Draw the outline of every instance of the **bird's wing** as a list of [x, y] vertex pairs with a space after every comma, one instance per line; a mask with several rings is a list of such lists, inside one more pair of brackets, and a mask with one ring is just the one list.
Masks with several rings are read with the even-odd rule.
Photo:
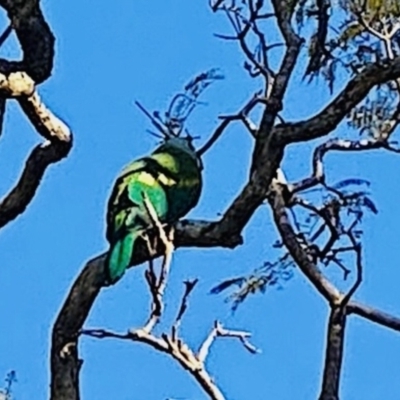
[[119, 175], [115, 183], [110, 196], [107, 207], [107, 214], [106, 218], [107, 222], [106, 237], [109, 242], [120, 229], [124, 222], [128, 214], [128, 210], [132, 205], [127, 193], [127, 187], [132, 179], [134, 179], [134, 174], [146, 169], [147, 164], [145, 160], [139, 159], [127, 165]]
[[135, 224], [139, 224], [145, 227], [151, 224], [144, 202], [144, 193], [153, 206], [159, 219], [164, 219], [168, 209], [167, 199], [163, 185], [158, 180], [158, 174], [152, 172], [148, 172], [148, 166], [145, 160], [141, 160], [135, 165], [130, 165], [124, 170], [117, 181], [110, 199], [109, 204], [107, 218], [107, 238], [109, 241], [119, 237], [129, 230], [136, 228]]

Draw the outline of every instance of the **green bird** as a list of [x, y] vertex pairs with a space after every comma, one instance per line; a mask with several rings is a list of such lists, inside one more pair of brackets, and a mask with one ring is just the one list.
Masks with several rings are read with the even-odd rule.
[[160, 222], [169, 224], [177, 221], [190, 211], [198, 203], [202, 186], [202, 165], [200, 157], [196, 152], [191, 138], [175, 137], [169, 137], [150, 155], [132, 162], [124, 169], [117, 179], [108, 203], [106, 237], [110, 246], [106, 259], [106, 269], [108, 284], [114, 284], [120, 279], [131, 264], [131, 260], [137, 239], [149, 228], [153, 225], [145, 205], [145, 196], [151, 202]]

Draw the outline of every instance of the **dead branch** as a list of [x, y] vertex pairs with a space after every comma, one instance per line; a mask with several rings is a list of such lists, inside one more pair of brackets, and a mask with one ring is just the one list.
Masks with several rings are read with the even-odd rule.
[[251, 335], [250, 333], [241, 331], [233, 330], [228, 330], [223, 327], [218, 321], [215, 321], [214, 326], [207, 337], [198, 350], [197, 357], [201, 362], [205, 362], [206, 359], [209, 353], [210, 348], [215, 339], [219, 337], [229, 337], [234, 338], [238, 338], [245, 348], [250, 352], [254, 354], [261, 352], [249, 342], [248, 339]]
[[225, 398], [206, 371], [203, 364], [198, 360], [193, 352], [183, 343], [178, 339], [175, 340], [165, 334], [159, 338], [141, 329], [123, 334], [117, 333], [102, 329], [86, 329], [81, 331], [82, 335], [90, 336], [98, 339], [109, 338], [113, 338], [143, 343], [152, 347], [156, 350], [167, 354], [180, 363], [197, 381], [211, 400], [225, 400]]
[[142, 329], [147, 332], [151, 332], [158, 323], [164, 309], [163, 298], [164, 293], [167, 279], [170, 267], [171, 255], [167, 253], [171, 251], [168, 249], [166, 253], [162, 262], [160, 274], [159, 279], [155, 276], [152, 264], [152, 260], [149, 261], [150, 267], [145, 273], [145, 277], [149, 287], [150, 292], [152, 296], [152, 302], [151, 313], [148, 320], [145, 325]]
[[225, 337], [238, 338], [245, 348], [252, 353], [260, 352], [255, 347], [248, 342], [249, 333], [240, 331], [231, 330], [227, 330], [216, 320], [214, 327], [201, 346], [197, 355], [180, 339], [164, 334], [159, 338], [143, 329], [140, 329], [123, 334], [101, 329], [83, 329], [80, 334], [100, 339], [107, 338], [113, 338], [143, 343], [149, 345], [155, 349], [169, 355], [179, 362], [185, 369], [189, 371], [207, 394], [213, 400], [224, 400], [225, 398], [222, 393], [206, 370], [204, 365], [211, 345], [216, 338], [221, 337]]
[[[12, 28], [15, 32], [20, 43], [23, 55], [22, 61], [8, 61], [0, 58], [0, 129], [2, 125], [6, 99], [13, 98], [17, 99], [23, 111], [31, 122], [38, 133], [46, 139], [44, 143], [35, 147], [26, 162], [22, 175], [15, 186], [0, 202], [0, 227], [4, 226], [24, 211], [33, 198], [44, 174], [49, 165], [59, 161], [68, 155], [72, 145], [72, 136], [68, 127], [48, 110], [41, 100], [35, 89], [35, 85], [39, 84], [49, 77], [53, 66], [54, 48], [54, 37], [40, 10], [39, 2], [34, 0], [28, 0], [17, 2], [9, 0], [1, 0], [0, 5], [6, 10], [11, 21]], [[1, 37], [5, 39], [12, 30], [7, 29]]]
[[[140, 342], [147, 344], [159, 351], [166, 353], [179, 362], [184, 369], [189, 371], [212, 400], [224, 400], [224, 396], [207, 371], [205, 365], [206, 358], [210, 345], [216, 337], [237, 337], [249, 351], [256, 353], [255, 349], [248, 341], [249, 333], [245, 332], [225, 330], [217, 321], [210, 334], [204, 342], [197, 356], [178, 336], [178, 327], [187, 306], [187, 298], [198, 280], [185, 284], [186, 289], [175, 321], [171, 329], [171, 335], [163, 334], [159, 338], [151, 332], [161, 316], [164, 308], [163, 303], [164, 291], [167, 281], [169, 266], [171, 259], [170, 254], [173, 249], [172, 238], [168, 238], [148, 197], [144, 195], [145, 206], [153, 222], [158, 229], [158, 233], [164, 243], [166, 251], [162, 266], [160, 270], [159, 277], [155, 276], [154, 269], [151, 262], [149, 269], [146, 273], [146, 278], [152, 297], [152, 308], [148, 320], [142, 328], [129, 330], [127, 334], [120, 334], [101, 329], [83, 329], [78, 333], [98, 338], [115, 338]], [[67, 357], [72, 353], [62, 351], [63, 357]]]
[[183, 316], [186, 311], [188, 307], [188, 299], [191, 293], [198, 282], [198, 279], [196, 279], [192, 281], [185, 281], [184, 284], [185, 285], [185, 289], [178, 312], [171, 330], [171, 336], [175, 339], [177, 336], [179, 329]]
[[[148, 320], [142, 329], [146, 332], [150, 333], [158, 322], [162, 314], [164, 307], [163, 302], [163, 298], [166, 286], [172, 258], [172, 254], [174, 250], [173, 239], [173, 229], [168, 237], [158, 217], [155, 209], [153, 205], [150, 201], [147, 195], [143, 192], [144, 203], [147, 211], [153, 223], [156, 227], [160, 238], [165, 248], [165, 254], [162, 263], [158, 280], [153, 269], [152, 260], [150, 260], [149, 268], [146, 272], [145, 276], [153, 299], [151, 312]], [[154, 254], [154, 248], [152, 250], [150, 254]]]

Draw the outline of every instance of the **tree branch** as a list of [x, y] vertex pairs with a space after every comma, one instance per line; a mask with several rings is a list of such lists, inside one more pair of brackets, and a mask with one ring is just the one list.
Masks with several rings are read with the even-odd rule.
[[0, 201], [0, 228], [9, 222], [14, 219], [24, 211], [33, 198], [39, 186], [46, 169], [50, 164], [55, 163], [67, 156], [72, 146], [72, 135], [68, 127], [49, 110], [45, 106], [41, 101], [38, 94], [35, 91], [32, 95], [18, 99], [22, 108], [30, 120], [37, 130], [46, 140], [43, 144], [37, 146], [31, 153], [25, 165], [24, 171], [16, 185], [5, 198]]
[[[257, 132], [255, 146], [252, 157], [252, 162], [250, 170], [250, 179], [249, 183], [245, 188], [242, 193], [243, 198], [239, 197], [238, 199], [248, 204], [247, 209], [241, 210], [243, 222], [247, 223], [250, 217], [258, 206], [264, 201], [267, 191], [283, 157], [284, 148], [278, 140], [279, 138], [275, 133], [273, 127], [276, 118], [279, 112], [283, 108], [282, 101], [287, 89], [288, 84], [295, 67], [300, 52], [302, 41], [294, 32], [290, 22], [292, 12], [287, 8], [287, 3], [273, 0], [272, 2], [277, 18], [279, 26], [286, 43], [287, 48], [277, 74], [274, 79], [271, 90], [266, 86], [268, 97], [266, 100], [266, 107], [261, 118], [260, 126]], [[251, 192], [259, 194], [255, 199], [247, 198], [246, 193]], [[232, 203], [235, 207], [236, 202]]]
[[[288, 46], [277, 75], [265, 101], [266, 107], [257, 131], [249, 179], [241, 192], [226, 211], [220, 221], [183, 221], [175, 225], [174, 247], [224, 247], [233, 248], [242, 243], [241, 233], [258, 207], [264, 202], [271, 183], [282, 160], [285, 146], [294, 141], [309, 140], [330, 133], [352, 108], [367, 95], [369, 90], [376, 84], [393, 79], [400, 74], [400, 57], [381, 65], [371, 65], [349, 82], [344, 91], [321, 112], [309, 120], [291, 124], [282, 123], [274, 127], [275, 119], [282, 106], [282, 101], [300, 51], [302, 40], [293, 33], [290, 23], [291, 12], [283, 10], [285, 2], [273, 1], [279, 25]], [[88, 262], [74, 284], [59, 314], [53, 329], [51, 356], [51, 369], [52, 373], [51, 392], [51, 400], [79, 400], [79, 371], [80, 363], [77, 350], [78, 336], [94, 302], [104, 284], [104, 254]], [[343, 296], [323, 275], [306, 249], [299, 244], [285, 209], [284, 187], [274, 185], [269, 200], [273, 210], [274, 218], [284, 242], [299, 267], [320, 293], [332, 304], [336, 305]], [[132, 264], [137, 265], [149, 259], [148, 249], [143, 245], [138, 245], [132, 257]], [[160, 245], [151, 257], [157, 257], [164, 253]], [[217, 132], [219, 137], [227, 125], [226, 121]], [[169, 345], [172, 350], [175, 345], [171, 342]], [[222, 3], [217, 1], [213, 5]]]
[[173, 325], [171, 329], [171, 334], [172, 338], [176, 338], [182, 321], [182, 319], [187, 309], [188, 305], [188, 299], [191, 293], [196, 285], [198, 281], [198, 279], [196, 279], [192, 281], [186, 281], [184, 282], [185, 288], [184, 294], [183, 294], [178, 312]]
[[346, 314], [342, 306], [332, 306], [328, 325], [327, 344], [323, 377], [322, 388], [319, 400], [339, 400], [339, 392], [340, 374], [343, 357], [343, 353], [346, 319]]
[[308, 252], [306, 247], [301, 246], [292, 227], [285, 207], [285, 203], [283, 191], [283, 187], [278, 184], [272, 186], [269, 196], [269, 202], [272, 209], [275, 222], [284, 244], [292, 257], [300, 269], [311, 282], [318, 291], [328, 300], [330, 304], [336, 303], [342, 296], [338, 289], [325, 278], [315, 263], [314, 264], [313, 256]]
[[[83, 334], [98, 338], [110, 337], [141, 342], [149, 345], [157, 350], [168, 354], [180, 363], [185, 370], [189, 371], [212, 400], [224, 400], [224, 396], [207, 371], [205, 363], [209, 348], [214, 340], [218, 337], [237, 337], [249, 351], [256, 353], [255, 349], [246, 339], [251, 335], [246, 332], [225, 330], [220, 323], [216, 322], [211, 332], [201, 346], [197, 356], [183, 340], [178, 337], [178, 327], [187, 306], [187, 298], [198, 280], [185, 284], [186, 288], [177, 316], [170, 330], [170, 334], [163, 334], [159, 337], [152, 333], [154, 327], [161, 317], [164, 309], [164, 292], [167, 282], [171, 259], [171, 253], [173, 249], [173, 244], [163, 228], [149, 199], [144, 195], [145, 205], [150, 216], [157, 228], [158, 234], [165, 248], [165, 254], [158, 278], [155, 273], [151, 262], [145, 275], [152, 298], [152, 308], [148, 320], [142, 328], [131, 330], [126, 334], [120, 334], [100, 329], [86, 329], [80, 330], [79, 334]], [[74, 352], [61, 350], [61, 355], [71, 356]], [[72, 395], [79, 395], [79, 388], [75, 380], [75, 391]], [[55, 395], [61, 398], [66, 394], [62, 392]], [[68, 390], [64, 386], [62, 390]]]
[[318, 146], [313, 152], [312, 167], [312, 175], [300, 181], [290, 185], [290, 192], [293, 194], [310, 188], [325, 182], [325, 176], [323, 160], [327, 152], [332, 151], [341, 151], [345, 152], [350, 151], [360, 151], [382, 149], [388, 149], [388, 145], [386, 141], [376, 140], [377, 139], [348, 140], [334, 138], [327, 141]]
[[396, 79], [400, 77], [400, 56], [390, 60], [386, 60], [382, 62], [370, 64], [360, 73], [350, 80], [346, 86], [338, 96], [327, 106], [323, 110], [313, 117], [307, 120], [291, 123], [280, 124], [276, 126], [274, 130], [280, 141], [285, 144], [293, 143], [315, 139], [326, 135], [335, 129], [344, 118], [369, 92], [375, 86]]
[[363, 304], [356, 302], [352, 301], [346, 306], [347, 314], [354, 314], [386, 327], [396, 331], [400, 333], [400, 318], [396, 317], [384, 312]]
[[53, 64], [54, 50], [54, 37], [44, 19], [37, 0], [22, 0], [18, 1], [0, 0], [0, 6], [6, 10], [21, 46], [23, 54], [23, 60], [18, 62], [0, 59], [0, 130], [2, 125], [5, 108], [6, 98], [16, 98], [24, 112], [39, 134], [46, 139], [44, 143], [35, 147], [26, 162], [24, 170], [15, 187], [0, 202], [0, 227], [4, 226], [24, 211], [33, 198], [47, 167], [67, 156], [72, 146], [72, 135], [68, 127], [59, 119], [48, 110], [35, 90], [35, 85], [47, 79], [50, 75]]
[[58, 142], [54, 144], [47, 142], [34, 148], [27, 161], [23, 172], [19, 180], [16, 185], [5, 198], [0, 201], [0, 228], [4, 226], [11, 221], [24, 212], [24, 211], [33, 198], [38, 188], [47, 167], [51, 164], [57, 162], [67, 155], [71, 146], [71, 142]]
[[49, 26], [45, 20], [40, 7], [40, 1], [36, 0], [21, 0], [17, 1], [9, 0], [0, 0], [0, 6], [6, 10], [21, 47], [23, 56], [21, 61], [11, 61], [0, 59], [0, 74], [8, 75], [14, 72], [25, 72], [38, 84], [46, 80], [50, 76], [53, 67], [54, 49], [55, 38], [51, 31]]
[[247, 116], [249, 114], [259, 101], [259, 96], [262, 92], [258, 91], [252, 97], [242, 108], [238, 113], [233, 115], [221, 116], [222, 121], [211, 136], [207, 141], [197, 152], [198, 155], [201, 156], [211, 148], [221, 136], [232, 121], [242, 121], [251, 132], [251, 130], [248, 124]]
[[[55, 322], [52, 333], [51, 362], [51, 400], [79, 400], [79, 371], [81, 363], [79, 359], [77, 347], [79, 334], [95, 300], [104, 286], [106, 277], [104, 266], [106, 254], [102, 254], [87, 263], [73, 285]], [[183, 221], [175, 225], [174, 247], [214, 247], [219, 246], [231, 248], [243, 243], [240, 235], [224, 235], [223, 227], [215, 222], [195, 221]], [[139, 265], [149, 259], [149, 252], [145, 243], [138, 243], [132, 258], [132, 265]], [[161, 243], [154, 251], [154, 258], [162, 255], [165, 248]]]

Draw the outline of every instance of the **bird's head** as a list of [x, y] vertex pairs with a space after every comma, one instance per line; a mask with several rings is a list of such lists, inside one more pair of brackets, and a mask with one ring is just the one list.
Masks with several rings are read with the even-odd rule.
[[193, 143], [194, 138], [189, 135], [185, 137], [172, 136], [166, 137], [159, 149], [167, 149], [169, 148], [178, 149], [186, 154], [192, 158], [197, 162], [200, 169], [203, 169], [201, 159], [194, 146]]
[[193, 138], [189, 136], [187, 137], [169, 137], [165, 139], [165, 145], [180, 149], [181, 150], [196, 157], [197, 159], [196, 150], [193, 144]]

